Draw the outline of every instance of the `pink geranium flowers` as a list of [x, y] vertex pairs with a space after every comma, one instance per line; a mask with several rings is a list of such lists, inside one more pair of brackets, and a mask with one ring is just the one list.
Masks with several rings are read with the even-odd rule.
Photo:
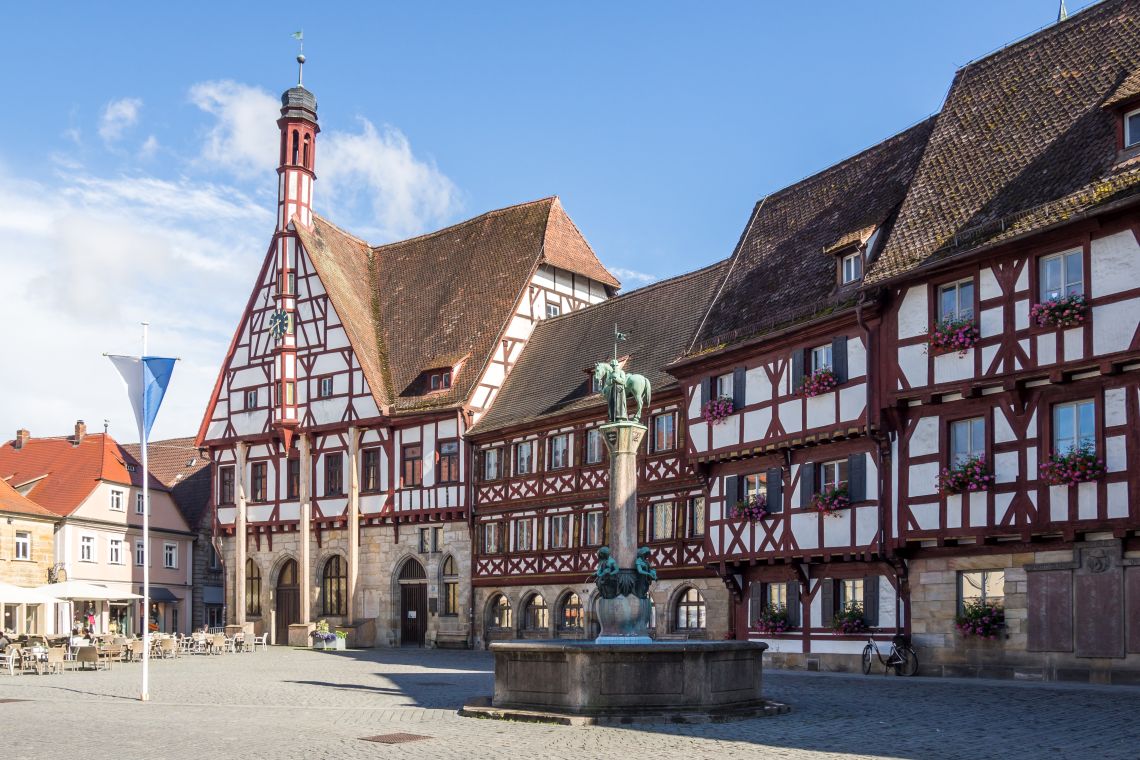
[[979, 599], [975, 599], [964, 602], [962, 613], [956, 617], [956, 629], [965, 637], [974, 637], [986, 639], [997, 639], [1005, 627], [1004, 610], [1000, 604]]
[[828, 367], [821, 367], [810, 374], [804, 377], [801, 387], [801, 393], [806, 397], [810, 398], [830, 391], [837, 387], [838, 383], [838, 379], [834, 372]]
[[850, 507], [851, 503], [846, 487], [829, 487], [813, 496], [811, 506], [825, 516], [833, 515], [839, 510]]
[[742, 520], [746, 519], [753, 522], [760, 520], [767, 516], [768, 512], [766, 508], [766, 498], [762, 495], [754, 495], [745, 500], [739, 502], [732, 507], [731, 516], [733, 519]]
[[1040, 477], [1050, 485], [1073, 485], [1094, 480], [1104, 476], [1106, 470], [1103, 460], [1098, 458], [1093, 447], [1088, 444], [1083, 444], [1062, 455], [1054, 454], [1039, 467]]
[[947, 319], [937, 324], [931, 331], [929, 337], [929, 345], [938, 353], [944, 353], [957, 352], [962, 355], [969, 349], [976, 345], [980, 338], [980, 333], [972, 319]]
[[1087, 304], [1083, 294], [1068, 294], [1033, 305], [1030, 310], [1030, 315], [1037, 325], [1044, 327], [1070, 327], [1084, 324], [1087, 312]]
[[733, 413], [734, 408], [732, 399], [726, 396], [722, 396], [717, 398], [712, 399], [705, 403], [702, 409], [702, 416], [709, 424], [718, 424]]
[[781, 634], [789, 631], [792, 627], [786, 607], [779, 605], [765, 604], [755, 624], [760, 633], [767, 634]]
[[862, 604], [855, 602], [851, 602], [835, 614], [831, 623], [832, 629], [841, 634], [860, 634], [868, 631], [869, 627], [864, 618], [864, 610]]
[[938, 477], [938, 491], [943, 495], [959, 494], [975, 491], [987, 491], [994, 481], [993, 475], [989, 473], [984, 455], [969, 457], [963, 461], [950, 467], [943, 468]]

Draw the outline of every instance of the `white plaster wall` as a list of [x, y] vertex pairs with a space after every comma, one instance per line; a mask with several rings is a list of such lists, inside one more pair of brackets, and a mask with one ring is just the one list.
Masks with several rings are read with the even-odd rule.
[[1117, 293], [1140, 286], [1140, 248], [1131, 230], [1125, 230], [1110, 236], [1093, 239], [1090, 246], [1091, 258], [1090, 289], [1093, 298]]
[[902, 339], [911, 338], [928, 333], [928, 302], [926, 286], [922, 285], [909, 288], [903, 298], [898, 311], [898, 337]]

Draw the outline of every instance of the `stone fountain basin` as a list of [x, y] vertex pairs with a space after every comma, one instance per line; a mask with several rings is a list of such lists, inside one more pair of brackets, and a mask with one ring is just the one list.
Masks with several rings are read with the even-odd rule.
[[484, 717], [581, 722], [557, 720], [560, 715], [597, 718], [588, 722], [619, 723], [658, 719], [680, 722], [719, 720], [787, 712], [787, 707], [762, 699], [762, 656], [768, 645], [761, 642], [733, 641], [691, 641], [609, 644], [562, 640], [496, 642], [489, 646], [495, 660], [494, 696], [489, 700], [467, 704], [461, 714]]

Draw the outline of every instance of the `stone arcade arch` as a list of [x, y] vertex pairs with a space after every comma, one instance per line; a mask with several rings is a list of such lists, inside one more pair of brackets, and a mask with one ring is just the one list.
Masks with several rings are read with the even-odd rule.
[[277, 574], [274, 597], [274, 638], [273, 643], [277, 645], [287, 645], [289, 628], [291, 624], [299, 623], [301, 618], [300, 601], [300, 588], [298, 576], [298, 567], [295, 559], [289, 558], [280, 565]]
[[414, 557], [409, 556], [398, 568], [396, 581], [399, 588], [400, 608], [400, 646], [423, 646], [425, 642], [428, 614], [427, 591], [427, 575], [424, 566]]

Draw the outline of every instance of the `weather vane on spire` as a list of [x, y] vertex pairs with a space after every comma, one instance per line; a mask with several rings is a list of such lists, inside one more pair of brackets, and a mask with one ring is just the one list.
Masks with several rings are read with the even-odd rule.
[[298, 86], [302, 86], [303, 80], [303, 65], [305, 61], [305, 57], [303, 53], [303, 29], [292, 33], [291, 37], [299, 41], [299, 52], [296, 59], [299, 65], [298, 74]]

